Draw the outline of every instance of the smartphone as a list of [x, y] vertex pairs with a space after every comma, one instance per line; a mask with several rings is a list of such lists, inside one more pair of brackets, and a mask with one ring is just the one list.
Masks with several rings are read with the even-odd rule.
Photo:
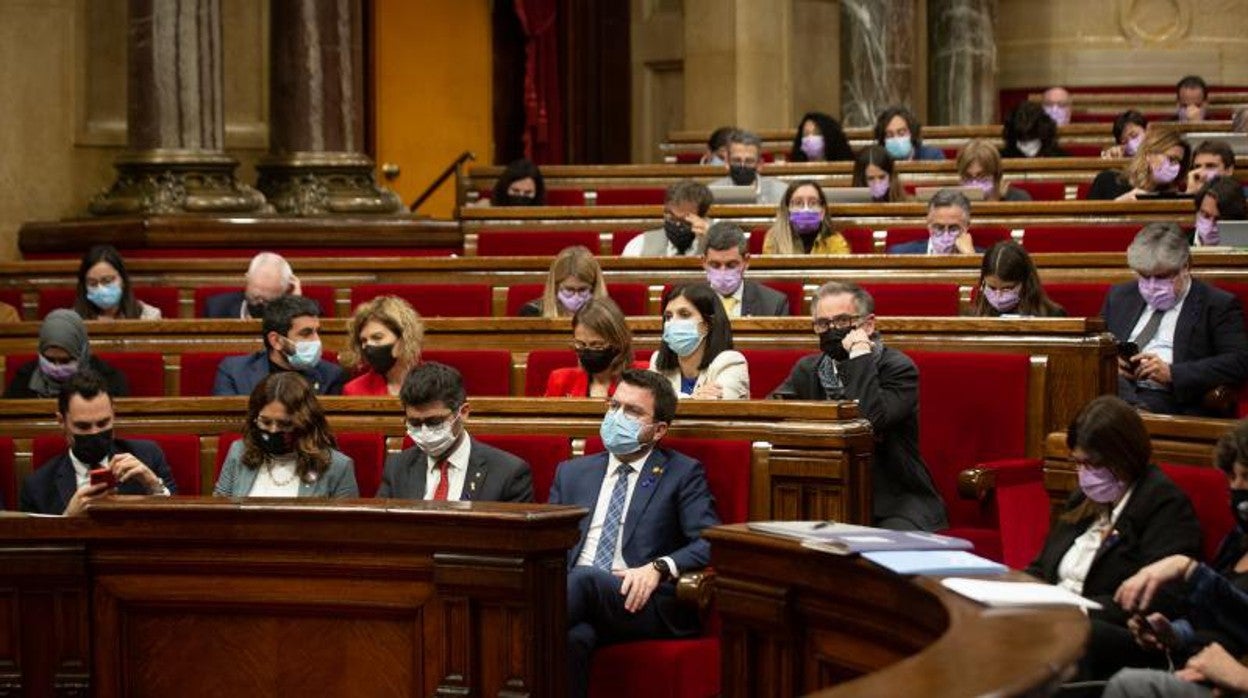
[[108, 489], [116, 488], [116, 477], [110, 468], [99, 468], [89, 471], [89, 481], [91, 485], [105, 484]]
[[1140, 353], [1139, 347], [1135, 342], [1127, 341], [1120, 341], [1117, 345], [1117, 352], [1119, 357], [1130, 365], [1132, 371], [1138, 366], [1139, 360], [1132, 361], [1132, 358]]

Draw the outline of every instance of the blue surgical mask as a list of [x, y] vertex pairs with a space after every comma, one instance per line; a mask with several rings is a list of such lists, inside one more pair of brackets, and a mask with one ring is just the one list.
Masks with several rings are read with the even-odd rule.
[[913, 144], [909, 135], [885, 138], [885, 147], [890, 156], [897, 160], [905, 160], [909, 159], [913, 151]]
[[702, 341], [703, 337], [699, 330], [697, 321], [690, 319], [672, 319], [665, 323], [662, 337], [665, 344], [680, 357], [688, 356], [695, 352]]
[[322, 342], [318, 339], [293, 342], [295, 349], [294, 353], [287, 353], [287, 359], [292, 367], [298, 370], [305, 370], [313, 368], [320, 361], [322, 353]]
[[644, 447], [639, 438], [644, 425], [639, 421], [626, 415], [622, 409], [618, 408], [607, 412], [600, 427], [600, 435], [606, 449], [611, 453], [617, 456], [625, 456], [636, 453]]
[[108, 284], [102, 284], [92, 288], [88, 288], [86, 294], [87, 300], [97, 307], [106, 310], [116, 307], [119, 303], [123, 294], [120, 281]]

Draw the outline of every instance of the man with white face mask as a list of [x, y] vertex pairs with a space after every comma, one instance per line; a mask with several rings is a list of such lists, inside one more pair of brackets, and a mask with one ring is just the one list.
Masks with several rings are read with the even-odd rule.
[[768, 316], [788, 316], [790, 312], [788, 298], [785, 294], [744, 278], [749, 262], [748, 244], [743, 230], [735, 223], [721, 222], [713, 225], [708, 232], [706, 246], [702, 259], [709, 285], [720, 295], [720, 299], [729, 317]]
[[676, 413], [678, 400], [667, 379], [648, 370], [624, 370], [599, 431], [607, 452], [572, 459], [558, 465], [548, 503], [580, 506], [591, 512], [580, 521], [580, 540], [568, 554], [568, 628], [569, 698], [587, 696], [590, 662], [595, 647], [620, 641], [694, 636], [701, 630], [697, 609], [677, 603], [675, 583], [681, 573], [705, 567], [709, 562], [709, 543], [700, 536], [704, 529], [720, 524], [701, 462], [659, 445]]
[[1248, 378], [1248, 341], [1239, 300], [1235, 296], [1191, 277], [1189, 246], [1181, 229], [1174, 223], [1150, 223], [1139, 232], [1127, 250], [1128, 262], [1138, 280], [1114, 286], [1108, 293], [1101, 313], [1109, 330], [1123, 344], [1119, 360], [1119, 397], [1154, 413], [1222, 416], [1222, 387], [1236, 388]]
[[480, 442], [469, 435], [464, 423], [470, 412], [461, 376], [454, 368], [435, 362], [425, 362], [414, 367], [405, 378], [399, 396], [405, 412], [406, 431], [415, 445], [387, 458], [376, 497], [446, 501], [490, 501], [533, 502], [531, 473], [528, 463], [514, 455]]

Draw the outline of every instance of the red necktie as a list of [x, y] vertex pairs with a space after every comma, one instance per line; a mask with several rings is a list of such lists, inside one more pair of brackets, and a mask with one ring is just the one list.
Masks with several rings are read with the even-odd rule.
[[448, 473], [449, 463], [444, 460], [437, 464], [437, 468], [439, 472], [440, 476], [439, 482], [436, 487], [432, 499], [436, 501], [445, 501], [448, 499], [449, 487], [449, 480]]

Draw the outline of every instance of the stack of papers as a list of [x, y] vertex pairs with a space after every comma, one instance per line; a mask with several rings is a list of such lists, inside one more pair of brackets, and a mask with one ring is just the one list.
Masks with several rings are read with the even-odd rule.
[[950, 575], [1003, 574], [1009, 569], [1004, 565], [963, 550], [922, 550], [920, 551], [886, 551], [864, 552], [862, 556], [876, 564], [899, 574]]
[[1099, 610], [1103, 607], [1099, 603], [1068, 591], [1058, 586], [1040, 583], [994, 581], [951, 577], [941, 580], [943, 586], [968, 598], [992, 607], [1009, 607], [1043, 605], [1067, 605], [1092, 610]]
[[969, 540], [918, 531], [900, 531], [832, 522], [800, 521], [796, 522], [753, 522], [748, 524], [749, 529], [801, 540], [803, 546], [826, 552], [844, 555], [861, 552], [887, 550], [969, 550], [974, 547]]

